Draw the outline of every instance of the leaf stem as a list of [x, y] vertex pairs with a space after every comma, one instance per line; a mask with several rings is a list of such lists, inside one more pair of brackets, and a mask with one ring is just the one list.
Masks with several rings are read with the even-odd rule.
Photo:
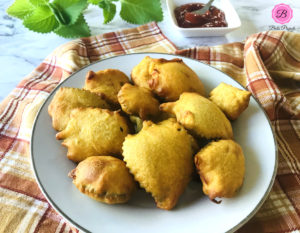
[[64, 16], [64, 15], [58, 7], [54, 4], [50, 2], [47, 4], [53, 13], [58, 22], [63, 25], [67, 25], [69, 23], [69, 19]]

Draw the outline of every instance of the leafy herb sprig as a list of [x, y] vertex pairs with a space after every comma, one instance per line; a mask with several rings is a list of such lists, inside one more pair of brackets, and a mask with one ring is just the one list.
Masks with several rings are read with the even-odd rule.
[[41, 33], [48, 33], [52, 31], [60, 36], [67, 38], [73, 38], [89, 36], [91, 33], [88, 25], [84, 17], [84, 11], [88, 6], [90, 4], [96, 5], [102, 9], [104, 20], [104, 25], [112, 21], [116, 14], [116, 6], [115, 2], [120, 2], [121, 6], [120, 17], [127, 22], [134, 24], [143, 24], [152, 21], [162, 21], [163, 15], [160, 3], [160, 0], [50, 0], [16, 0], [7, 10], [7, 13], [12, 16], [23, 20], [23, 25], [33, 31]]

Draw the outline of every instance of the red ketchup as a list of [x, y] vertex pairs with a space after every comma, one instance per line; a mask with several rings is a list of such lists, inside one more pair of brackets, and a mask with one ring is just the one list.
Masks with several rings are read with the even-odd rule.
[[202, 27], [202, 28], [207, 27], [227, 27], [228, 25], [226, 21], [224, 12], [217, 8], [213, 6], [210, 7], [208, 11], [201, 15], [195, 14], [190, 12], [192, 12], [200, 9], [206, 4], [200, 3], [191, 3], [189, 4], [181, 5], [174, 10], [176, 19], [178, 23], [179, 27], [187, 28]]

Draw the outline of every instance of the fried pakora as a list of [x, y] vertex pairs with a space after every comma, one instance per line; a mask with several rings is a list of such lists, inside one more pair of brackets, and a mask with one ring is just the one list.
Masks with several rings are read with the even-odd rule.
[[215, 88], [211, 91], [209, 95], [209, 99], [217, 105], [225, 114], [230, 120], [234, 120], [238, 118], [243, 111], [247, 108], [250, 100], [251, 93], [248, 91], [242, 90], [225, 83], [221, 83]]
[[167, 60], [162, 58], [158, 59], [151, 58], [147, 56], [138, 65], [133, 68], [131, 75], [133, 82], [138, 86], [145, 87], [151, 90], [165, 101], [174, 101], [178, 99], [181, 93], [186, 92], [195, 92], [201, 95], [205, 95], [204, 87], [201, 81], [195, 72], [191, 69], [180, 59], [176, 58], [171, 60]]
[[122, 145], [125, 138], [128, 133], [128, 127], [126, 119], [116, 111], [111, 111], [98, 108], [76, 108], [71, 111], [70, 120], [64, 130], [55, 135], [57, 139], [64, 139], [62, 145], [68, 148], [67, 158], [75, 162], [79, 162], [88, 157], [106, 154], [121, 155], [122, 151]]
[[233, 133], [231, 124], [222, 111], [212, 102], [206, 98], [196, 93], [186, 93], [181, 94], [179, 101], [166, 103], [160, 105], [160, 109], [163, 111], [173, 113], [175, 114], [178, 122], [182, 124], [185, 128], [189, 130], [196, 136], [209, 139], [214, 138], [218, 138], [229, 139], [233, 138]]
[[132, 79], [135, 84], [135, 85], [149, 89], [150, 89], [148, 82], [152, 77], [151, 76], [150, 69], [150, 65], [152, 62], [152, 58], [151, 58], [148, 56], [147, 56], [143, 58], [141, 62], [132, 69], [131, 76]]
[[79, 89], [80, 88], [61, 87], [55, 94], [48, 108], [48, 112], [52, 119], [52, 124], [53, 128], [59, 131], [63, 130], [67, 124], [70, 119], [70, 113], [72, 109], [80, 107], [97, 107], [107, 109], [111, 108], [110, 107], [107, 102], [100, 97], [100, 96], [93, 93], [87, 90]]
[[235, 142], [231, 140], [221, 140], [219, 141], [210, 143], [198, 152], [194, 158], [196, 167], [200, 176], [200, 178], [203, 184], [203, 192], [212, 200], [217, 197], [233, 197], [238, 189], [240, 188], [243, 182], [245, 171], [245, 164], [243, 152], [240, 146]]
[[115, 69], [104, 69], [106, 70], [101, 70], [96, 72], [90, 71], [87, 73], [85, 83], [84, 89], [90, 90], [90, 91], [98, 94], [104, 97], [109, 103], [115, 107], [119, 106], [118, 102], [117, 95], [122, 86], [126, 83], [129, 83], [129, 79], [124, 73], [119, 70]]
[[173, 208], [176, 204], [180, 196], [183, 192], [191, 177], [193, 170], [193, 157], [194, 153], [197, 149], [197, 145], [192, 136], [188, 134], [186, 130], [172, 118], [154, 125], [151, 121], [144, 121], [142, 130], [137, 134], [127, 136], [123, 144], [123, 155], [126, 165], [139, 183], [147, 192], [151, 193], [157, 204], [157, 207], [168, 210]]
[[111, 156], [93, 156], [87, 158], [79, 163], [77, 167], [68, 174], [73, 180], [74, 185], [83, 193], [96, 200], [102, 202], [109, 204], [125, 203], [130, 199], [131, 195], [136, 188], [136, 183], [133, 178], [125, 164], [122, 160], [115, 158]]
[[160, 113], [159, 108], [159, 102], [153, 95], [150, 90], [147, 89], [142, 87], [134, 86], [128, 83], [127, 83], [123, 85], [118, 94], [118, 99], [121, 106], [122, 110], [128, 114], [132, 115], [136, 115], [140, 117], [142, 119], [149, 119], [150, 116], [154, 117], [156, 116]]

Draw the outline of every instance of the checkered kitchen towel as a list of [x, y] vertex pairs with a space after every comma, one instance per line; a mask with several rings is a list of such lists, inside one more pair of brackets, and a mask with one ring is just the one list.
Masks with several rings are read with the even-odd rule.
[[30, 74], [24, 79], [0, 105], [0, 232], [77, 232], [60, 215], [56, 213], [46, 200], [39, 189], [30, 166], [29, 144], [34, 118], [39, 108], [52, 90], [72, 73], [82, 67], [101, 59], [122, 54], [140, 52], [153, 52], [174, 53], [198, 59], [225, 72], [248, 88], [260, 102], [266, 111], [272, 123], [276, 136], [279, 148], [279, 163], [278, 174], [273, 188], [266, 202], [257, 214], [244, 226], [238, 231], [243, 232], [287, 232], [300, 231], [300, 180], [299, 176], [300, 164], [300, 35], [288, 32], [266, 32], [252, 35], [243, 43], [235, 43], [210, 47], [201, 47], [183, 50], [178, 50], [161, 32], [158, 26], [154, 22], [136, 28], [75, 40], [59, 47], [51, 54]]

